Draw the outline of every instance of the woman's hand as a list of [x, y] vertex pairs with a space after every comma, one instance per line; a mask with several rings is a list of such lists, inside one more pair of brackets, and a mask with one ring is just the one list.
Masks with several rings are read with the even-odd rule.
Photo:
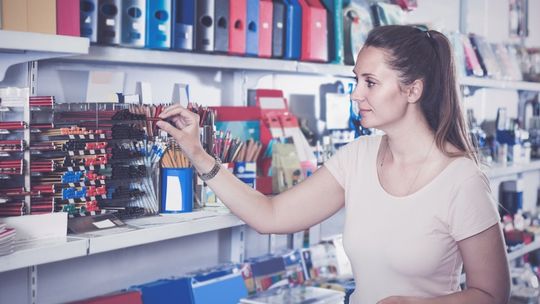
[[198, 155], [203, 153], [204, 151], [200, 141], [199, 120], [199, 115], [196, 114], [185, 108], [180, 105], [173, 105], [166, 108], [159, 116], [161, 119], [165, 119], [168, 121], [158, 121], [157, 126], [172, 136], [186, 155], [191, 161]]

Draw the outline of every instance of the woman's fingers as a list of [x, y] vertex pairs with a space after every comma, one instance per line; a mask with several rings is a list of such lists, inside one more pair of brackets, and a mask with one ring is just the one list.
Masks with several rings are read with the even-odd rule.
[[159, 128], [163, 130], [170, 135], [177, 139], [181, 138], [184, 134], [185, 133], [181, 130], [175, 127], [169, 123], [165, 121], [158, 121], [156, 124]]
[[159, 117], [163, 119], [178, 115], [185, 117], [192, 117], [193, 113], [189, 110], [179, 105], [168, 106], [162, 113], [160, 113]]

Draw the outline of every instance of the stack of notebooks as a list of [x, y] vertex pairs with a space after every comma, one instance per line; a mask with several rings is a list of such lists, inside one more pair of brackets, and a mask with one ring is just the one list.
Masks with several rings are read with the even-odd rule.
[[13, 228], [7, 228], [5, 224], [0, 223], [0, 256], [11, 254], [14, 250], [15, 229]]
[[340, 304], [344, 302], [344, 293], [339, 291], [307, 286], [298, 286], [296, 287], [276, 288], [265, 291], [249, 297], [240, 301], [241, 304], [255, 304], [278, 303], [293, 303], [298, 304], [302, 303], [317, 304]]

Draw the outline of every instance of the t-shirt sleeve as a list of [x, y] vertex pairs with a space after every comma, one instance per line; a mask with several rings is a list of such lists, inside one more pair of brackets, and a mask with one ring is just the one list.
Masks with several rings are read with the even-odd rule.
[[449, 207], [448, 222], [451, 235], [457, 242], [475, 235], [487, 229], [500, 221], [500, 217], [497, 208], [497, 201], [493, 198], [487, 178], [481, 173], [475, 173], [474, 175], [466, 179], [458, 186], [456, 194], [451, 202]]
[[345, 189], [348, 172], [347, 168], [351, 166], [352, 155], [353, 151], [353, 147], [357, 145], [357, 141], [354, 141], [342, 147], [329, 159], [324, 163], [324, 167], [328, 169], [341, 186]]

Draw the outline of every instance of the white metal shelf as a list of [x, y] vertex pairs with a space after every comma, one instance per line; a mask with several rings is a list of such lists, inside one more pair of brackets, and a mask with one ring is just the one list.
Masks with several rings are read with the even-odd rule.
[[297, 72], [305, 74], [315, 74], [336, 76], [343, 77], [354, 77], [353, 69], [355, 67], [351, 65], [346, 65], [327, 63], [319, 63], [301, 62], [297, 62]]
[[498, 80], [485, 78], [471, 77], [464, 77], [459, 80], [460, 85], [464, 86], [468, 86], [482, 88], [488, 88], [503, 89], [512, 90], [535, 91], [540, 91], [540, 83], [536, 82], [515, 81], [505, 80]]
[[243, 225], [242, 221], [232, 214], [202, 211], [190, 213], [149, 217], [126, 221], [130, 227], [122, 227], [103, 230], [96, 233], [81, 234], [64, 238], [53, 238], [33, 240], [16, 244], [14, 253], [4, 256], [0, 256], [0, 272], [69, 259], [96, 253], [109, 251], [171, 239]]
[[230, 56], [226, 55], [183, 52], [142, 49], [108, 46], [102, 46], [92, 45], [88, 55], [65, 58], [71, 61], [90, 62], [119, 63], [123, 63], [141, 65], [152, 65], [176, 67], [194, 67], [220, 69], [251, 70], [259, 70], [289, 72], [296, 72], [297, 66], [295, 61], [249, 57]]
[[[146, 227], [129, 231], [125, 231], [120, 228], [121, 233], [114, 233], [114, 229], [111, 229], [112, 234], [89, 237], [89, 254], [104, 252], [145, 244], [207, 232], [243, 225], [244, 223], [238, 218], [231, 214], [221, 214], [217, 213], [211, 214], [207, 214], [207, 216], [198, 218], [190, 218], [193, 214], [189, 214], [169, 215], [160, 217], [144, 219], [146, 223]], [[127, 224], [134, 224], [132, 221]]]
[[89, 47], [89, 38], [67, 36], [46, 34], [37, 33], [0, 30], [0, 81], [2, 81], [8, 68], [15, 64], [37, 60], [47, 59], [68, 56], [75, 54], [87, 54]]
[[52, 238], [28, 241], [26, 242], [19, 242], [15, 244], [15, 252], [11, 254], [3, 256], [0, 256], [0, 272], [8, 271], [29, 266], [55, 262], [87, 255], [88, 243], [87, 239], [69, 237], [65, 238]]
[[291, 60], [275, 59], [251, 57], [233, 56], [222, 54], [186, 52], [179, 52], [171, 50], [161, 50], [141, 49], [121, 47], [91, 45], [88, 55], [76, 56], [65, 58], [70, 61], [86, 62], [120, 63], [127, 64], [165, 66], [174, 67], [190, 67], [220, 69], [263, 71], [291, 73], [314, 74], [348, 77], [353, 77], [352, 66], [336, 64], [302, 62]]
[[524, 245], [518, 249], [514, 250], [508, 254], [508, 260], [510, 261], [518, 258], [522, 256], [538, 249], [540, 249], [540, 240], [536, 240], [531, 243]]
[[530, 171], [540, 170], [540, 160], [534, 160], [529, 163], [523, 164], [517, 164], [506, 166], [495, 165], [491, 167], [485, 168], [486, 175], [490, 178], [496, 178], [505, 176], [518, 174]]

